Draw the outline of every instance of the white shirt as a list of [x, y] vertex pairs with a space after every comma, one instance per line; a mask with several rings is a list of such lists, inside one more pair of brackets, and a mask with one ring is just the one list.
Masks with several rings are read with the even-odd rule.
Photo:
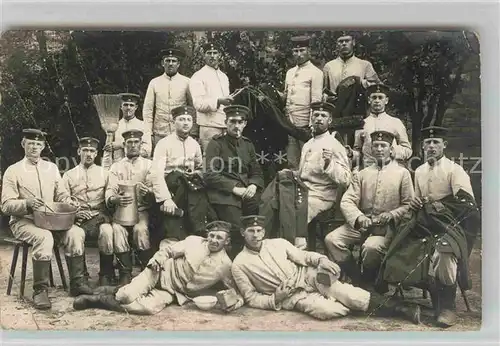
[[173, 133], [161, 139], [156, 145], [153, 156], [153, 163], [155, 168], [160, 172], [164, 172], [166, 175], [174, 170], [185, 171], [189, 169], [193, 171], [202, 167], [202, 155], [201, 148], [197, 141], [189, 136], [183, 140], [175, 133]]
[[369, 84], [368, 81], [374, 82], [378, 80], [378, 77], [372, 65], [369, 61], [357, 58], [355, 55], [345, 61], [339, 57], [326, 63], [323, 70], [325, 78], [329, 83], [330, 92], [336, 93], [336, 90], [341, 81], [346, 78], [352, 76], [360, 77], [362, 85], [366, 88]]

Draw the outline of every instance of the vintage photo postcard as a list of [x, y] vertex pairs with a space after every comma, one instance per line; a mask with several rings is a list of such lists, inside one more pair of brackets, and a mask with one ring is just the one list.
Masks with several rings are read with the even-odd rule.
[[478, 34], [465, 30], [375, 30], [338, 28], [327, 31], [299, 30], [165, 31], [13, 30], [4, 32], [0, 40], [0, 138], [1, 216], [0, 239], [0, 317], [3, 330], [274, 331], [479, 331], [482, 322], [481, 225], [482, 198], [480, 52]]

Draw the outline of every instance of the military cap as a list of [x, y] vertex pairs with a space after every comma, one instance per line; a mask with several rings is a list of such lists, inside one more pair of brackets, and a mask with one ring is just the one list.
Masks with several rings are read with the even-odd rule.
[[392, 144], [395, 137], [393, 133], [387, 131], [383, 131], [382, 130], [378, 131], [375, 131], [371, 133], [371, 140], [372, 142], [377, 141], [382, 141]]
[[241, 222], [243, 229], [256, 226], [264, 227], [265, 225], [265, 216], [257, 215], [248, 215], [250, 216], [245, 216], [241, 217]]
[[224, 221], [214, 221], [207, 224], [206, 228], [207, 232], [214, 231], [224, 231], [228, 233], [230, 233], [232, 226], [232, 224]]
[[144, 132], [138, 129], [130, 129], [130, 130], [123, 132], [122, 136], [124, 140], [125, 141], [129, 139], [134, 138], [142, 139], [143, 133]]
[[434, 126], [430, 126], [425, 128], [424, 127], [421, 131], [422, 135], [422, 138], [443, 138], [447, 135], [448, 131], [448, 129], [444, 127]]
[[369, 96], [373, 93], [384, 93], [387, 97], [389, 94], [390, 90], [388, 86], [384, 84], [380, 83], [378, 83], [368, 87], [366, 90], [366, 94]]
[[296, 36], [291, 38], [291, 40], [293, 43], [293, 48], [309, 47], [310, 39], [310, 38], [311, 37], [303, 35], [305, 36]]
[[169, 48], [161, 50], [161, 56], [162, 58], [171, 57], [177, 57], [175, 58], [181, 59], [185, 57], [185, 56], [184, 52], [179, 49], [175, 48], [171, 47], [173, 48]]
[[241, 116], [246, 119], [248, 118], [250, 114], [250, 110], [248, 107], [240, 105], [230, 105], [223, 108], [226, 115], [226, 118], [233, 116]]
[[28, 128], [23, 130], [23, 136], [24, 138], [32, 140], [45, 141], [47, 133], [37, 129]]
[[318, 101], [316, 102], [311, 103], [310, 108], [311, 106], [312, 111], [326, 111], [332, 114], [334, 112], [335, 108], [335, 107], [332, 103]]
[[196, 115], [196, 111], [193, 107], [189, 106], [179, 106], [181, 107], [177, 107], [171, 110], [172, 118], [174, 119], [179, 116], [182, 115], [190, 115], [193, 117], [197, 116]]
[[214, 50], [221, 51], [220, 47], [215, 43], [213, 42], [208, 42], [203, 45], [204, 52], [206, 52], [210, 50]]
[[344, 30], [340, 32], [340, 34], [337, 39], [341, 38], [342, 37], [348, 36], [352, 37], [353, 40], [357, 39], [360, 35], [360, 33], [356, 31], [350, 30]]
[[100, 141], [98, 139], [91, 137], [84, 137], [79, 140], [79, 145], [81, 148], [86, 147], [91, 147], [97, 149], [98, 149]]
[[123, 103], [124, 102], [133, 102], [138, 103], [140, 99], [140, 97], [138, 94], [128, 93], [120, 93], [119, 95], [121, 98]]

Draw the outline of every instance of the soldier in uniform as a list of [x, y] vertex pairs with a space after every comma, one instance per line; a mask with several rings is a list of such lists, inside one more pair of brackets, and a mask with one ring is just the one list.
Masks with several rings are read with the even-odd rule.
[[254, 146], [248, 138], [242, 136], [250, 111], [246, 106], [234, 105], [225, 107], [227, 133], [215, 136], [210, 142], [206, 149], [204, 181], [207, 187], [208, 197], [219, 219], [231, 223], [238, 228], [232, 235], [230, 257], [233, 258], [240, 251], [243, 244], [239, 234], [240, 218], [243, 215], [255, 214], [259, 208], [260, 195], [264, 186], [263, 173], [260, 165], [257, 160]]
[[105, 191], [108, 180], [108, 172], [100, 166], [95, 164], [95, 160], [99, 146], [99, 140], [91, 137], [85, 137], [80, 139], [79, 143], [78, 154], [80, 157], [80, 164], [68, 171], [64, 173], [62, 180], [67, 191], [80, 202], [80, 208], [76, 216], [76, 223], [85, 230], [86, 235], [86, 239], [92, 238], [97, 239], [100, 257], [99, 285], [109, 285], [114, 277], [113, 258], [113, 231], [109, 211], [106, 207], [105, 202]]
[[394, 135], [386, 131], [375, 131], [371, 135], [372, 156], [377, 159], [377, 164], [365, 168], [355, 175], [351, 184], [342, 198], [340, 206], [347, 223], [331, 232], [325, 238], [325, 244], [332, 259], [336, 262], [355, 284], [359, 284], [359, 275], [357, 266], [348, 247], [361, 242], [361, 249], [363, 280], [363, 287], [368, 288], [374, 283], [380, 264], [393, 236], [393, 228], [410, 209], [410, 203], [414, 195], [413, 185], [409, 171], [390, 158]]
[[[120, 95], [122, 99], [121, 109], [123, 114], [123, 118], [119, 120], [118, 127], [114, 134], [114, 142], [105, 145], [103, 149], [105, 151], [111, 151], [113, 154], [113, 162], [117, 162], [124, 158], [125, 156], [123, 144], [124, 142], [123, 133], [131, 129], [139, 129], [144, 133], [145, 131], [144, 122], [136, 117], [135, 113], [137, 110], [140, 97], [139, 95], [130, 93], [121, 93]], [[140, 155], [146, 158], [150, 156], [151, 152], [151, 138], [147, 136], [143, 136], [142, 141], [143, 141]]]
[[[46, 133], [36, 129], [24, 129], [21, 144], [25, 152], [25, 157], [21, 160], [7, 168], [4, 175], [2, 187], [1, 208], [4, 214], [11, 216], [9, 224], [15, 238], [26, 242], [32, 245], [33, 273], [33, 301], [35, 309], [51, 309], [51, 303], [48, 296], [48, 288], [51, 262], [54, 244], [54, 237], [51, 231], [35, 226], [33, 218], [33, 211], [44, 207], [45, 203], [62, 202], [77, 205], [71, 199], [69, 193], [64, 187], [58, 167], [53, 163], [41, 159], [41, 153], [45, 147]], [[75, 296], [82, 294], [92, 294], [91, 288], [87, 286], [84, 277], [84, 249], [85, 233], [83, 229], [74, 224], [70, 229], [64, 232], [57, 232], [61, 236], [60, 243], [64, 250], [70, 278], [70, 295]]]
[[173, 48], [169, 48], [162, 51], [161, 64], [165, 70], [163, 74], [151, 80], [148, 86], [144, 101], [142, 112], [145, 126], [145, 136], [152, 135], [152, 153], [159, 140], [175, 131], [174, 119], [172, 115], [172, 110], [177, 107], [189, 105], [193, 105], [189, 91], [189, 78], [177, 72], [185, 55], [181, 50]]
[[[140, 156], [143, 132], [139, 130], [133, 129], [123, 133], [126, 157], [111, 166], [109, 174], [109, 179], [105, 194], [106, 202], [109, 207], [125, 207], [134, 201], [131, 196], [121, 193], [118, 184], [122, 181], [137, 183], [136, 187], [138, 211], [138, 223], [132, 228], [134, 244], [138, 251], [139, 259], [143, 268], [148, 262], [152, 255], [151, 250], [149, 230], [149, 210], [153, 203], [163, 203], [163, 207], [166, 213], [173, 214], [176, 207], [162, 174], [157, 171], [150, 160]], [[118, 260], [120, 274], [119, 285], [129, 283], [131, 279], [132, 261], [130, 246], [128, 240], [128, 229], [113, 221], [113, 244], [114, 252]]]
[[154, 167], [163, 172], [169, 189], [177, 206], [184, 211], [183, 218], [177, 223], [178, 218], [169, 218], [166, 229], [168, 238], [182, 240], [189, 234], [196, 234], [205, 230], [205, 219], [213, 213], [207, 197], [203, 182], [203, 163], [201, 147], [190, 135], [196, 111], [193, 107], [187, 106], [176, 107], [171, 111], [175, 126], [175, 131], [159, 141], [154, 151], [153, 159]]
[[[283, 96], [286, 98], [286, 113], [293, 125], [299, 128], [308, 129], [310, 125], [310, 121], [311, 103], [321, 101], [322, 97], [323, 83], [323, 72], [310, 61], [310, 50], [309, 46], [310, 38], [306, 36], [298, 36], [292, 38], [293, 46], [292, 50], [296, 65], [287, 71], [285, 81], [285, 88]], [[298, 169], [301, 151], [304, 144], [305, 143], [289, 135], [287, 150], [287, 158], [290, 169]]]
[[203, 152], [205, 152], [209, 143], [213, 136], [224, 133], [225, 127], [225, 120], [224, 107], [230, 105], [233, 101], [230, 92], [229, 80], [226, 74], [219, 69], [219, 65], [221, 57], [221, 49], [213, 43], [210, 42], [204, 45], [204, 52], [205, 66], [192, 75], [189, 85], [189, 89], [193, 99], [194, 108], [197, 110], [196, 123], [199, 127], [199, 139]]
[[376, 158], [372, 157], [371, 133], [375, 131], [386, 131], [393, 134], [395, 143], [392, 144], [392, 157], [398, 161], [404, 161], [410, 158], [412, 154], [412, 148], [408, 138], [407, 131], [402, 121], [398, 118], [389, 115], [384, 111], [388, 102], [389, 88], [385, 85], [378, 83], [367, 88], [367, 92], [370, 114], [365, 120], [363, 130], [358, 131], [351, 154], [354, 162], [359, 163], [362, 167], [366, 167], [377, 162]]

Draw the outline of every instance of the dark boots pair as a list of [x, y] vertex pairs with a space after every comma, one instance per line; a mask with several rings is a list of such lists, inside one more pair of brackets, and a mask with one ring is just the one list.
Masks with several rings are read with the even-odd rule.
[[[50, 268], [51, 261], [43, 261], [33, 260], [33, 304], [36, 309], [45, 310], [51, 308], [51, 303], [48, 296], [48, 290], [50, 273], [51, 267]], [[66, 257], [70, 280], [70, 296], [77, 296], [83, 294], [92, 294], [93, 290], [88, 285], [84, 275], [85, 271], [84, 256], [78, 256], [74, 257]]]
[[73, 307], [76, 310], [81, 310], [93, 308], [97, 309], [101, 309], [119, 312], [125, 312], [125, 310], [119, 302], [115, 299], [115, 295], [118, 289], [117, 287], [103, 286], [96, 289], [96, 292], [92, 295], [83, 295], [79, 296], [74, 300]]
[[456, 296], [457, 284], [449, 285], [445, 285], [437, 280], [431, 279], [429, 286], [430, 293], [433, 307], [435, 311], [435, 315], [436, 319], [438, 325], [445, 328], [451, 327], [457, 323], [456, 308], [456, 302], [455, 304]]
[[368, 310], [365, 312], [368, 314], [372, 314], [376, 316], [389, 317], [398, 316], [410, 321], [416, 324], [420, 324], [420, 312], [421, 314], [420, 306], [416, 304], [412, 304], [401, 302], [394, 298], [381, 295], [375, 292], [371, 292]]
[[[120, 253], [115, 254], [117, 260], [119, 275], [118, 286], [122, 286], [131, 282], [132, 274], [132, 251]], [[114, 267], [113, 263], [114, 255], [107, 255], [100, 253], [100, 263], [99, 286], [109, 286], [114, 284], [115, 280]], [[152, 256], [152, 249], [146, 250], [138, 251], [139, 262], [141, 269], [141, 271], [145, 269]]]

